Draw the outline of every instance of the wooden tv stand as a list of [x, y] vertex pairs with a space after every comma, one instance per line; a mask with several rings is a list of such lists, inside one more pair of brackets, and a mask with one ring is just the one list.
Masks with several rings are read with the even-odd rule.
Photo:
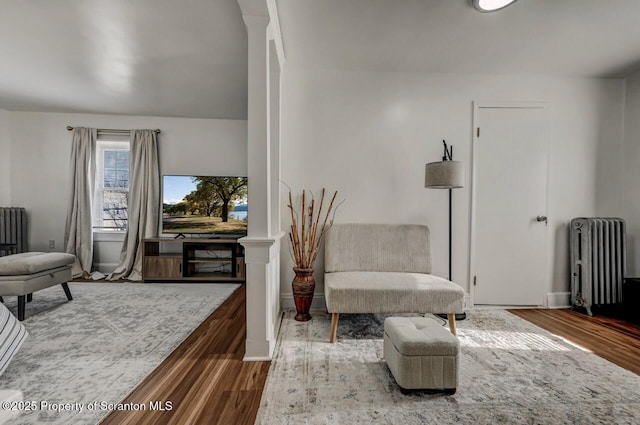
[[143, 282], [245, 282], [244, 249], [235, 238], [152, 238], [143, 240]]

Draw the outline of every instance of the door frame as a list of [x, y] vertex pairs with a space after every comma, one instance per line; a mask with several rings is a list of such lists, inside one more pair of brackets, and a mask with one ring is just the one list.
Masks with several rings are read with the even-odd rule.
[[[478, 134], [477, 129], [481, 127], [480, 112], [481, 108], [505, 108], [512, 109], [516, 108], [529, 109], [542, 109], [547, 110], [548, 106], [548, 102], [542, 101], [512, 101], [482, 100], [472, 102], [473, 107], [472, 120], [472, 139], [471, 162], [471, 192], [470, 215], [469, 249], [468, 260], [468, 283], [471, 308], [475, 306], [475, 291], [474, 278], [476, 274], [475, 252], [476, 236], [476, 216], [477, 162], [477, 154]], [[545, 208], [548, 214], [549, 183], [549, 174], [550, 154], [548, 133], [545, 133], [546, 153], [547, 158], [546, 183], [546, 191]], [[548, 254], [546, 257], [547, 269], [549, 264]], [[549, 244], [547, 236], [546, 244]], [[544, 298], [540, 300], [544, 303]]]

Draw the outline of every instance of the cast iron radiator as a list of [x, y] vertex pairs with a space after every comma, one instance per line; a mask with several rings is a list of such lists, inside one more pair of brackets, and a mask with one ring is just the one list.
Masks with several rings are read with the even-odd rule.
[[570, 232], [571, 301], [574, 308], [579, 307], [585, 308], [588, 315], [592, 315], [592, 306], [597, 305], [618, 304], [622, 302], [622, 285], [626, 271], [626, 251], [625, 220], [618, 218], [576, 218], [571, 221]]
[[4, 244], [2, 249], [0, 249], [0, 256], [12, 253], [21, 253], [27, 251], [28, 236], [27, 235], [27, 214], [25, 208], [0, 207], [0, 244]]

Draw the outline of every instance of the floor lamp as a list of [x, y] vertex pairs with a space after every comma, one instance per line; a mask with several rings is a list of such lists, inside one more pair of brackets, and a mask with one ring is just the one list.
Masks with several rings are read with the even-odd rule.
[[[447, 146], [446, 141], [443, 140], [444, 150], [442, 161], [437, 162], [427, 163], [425, 169], [425, 187], [432, 189], [449, 189], [449, 212], [448, 216], [449, 222], [449, 250], [448, 279], [452, 281], [452, 189], [457, 188], [462, 188], [464, 181], [464, 170], [461, 162], [457, 161], [453, 161], [453, 146]], [[461, 313], [456, 313], [456, 320], [464, 320], [467, 314], [463, 312]], [[444, 316], [446, 319], [446, 313], [438, 316]]]

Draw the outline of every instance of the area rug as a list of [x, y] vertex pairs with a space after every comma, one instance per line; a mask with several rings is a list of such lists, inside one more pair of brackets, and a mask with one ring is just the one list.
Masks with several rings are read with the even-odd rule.
[[[458, 391], [453, 397], [431, 391], [420, 391], [403, 396], [383, 360], [382, 326], [384, 315], [341, 315], [336, 344], [329, 344], [330, 319], [328, 315], [316, 312], [310, 322], [303, 323], [293, 320], [294, 312], [285, 314], [256, 423], [265, 425], [288, 424], [502, 424], [640, 424], [640, 377], [503, 310], [469, 310], [467, 320], [457, 322], [462, 351]], [[353, 329], [362, 328], [365, 323], [371, 324], [366, 333], [358, 335]]]
[[[190, 284], [174, 283], [152, 284], [112, 283], [69, 283], [74, 300], [68, 303], [60, 285], [34, 293], [32, 302], [27, 304], [25, 325], [30, 335], [0, 379], [0, 388], [23, 390], [25, 401], [34, 402], [35, 410], [24, 412], [13, 424], [96, 424], [111, 411], [111, 404], [117, 404], [169, 355], [182, 341], [240, 286], [236, 284]], [[16, 307], [15, 297], [5, 297], [5, 304], [15, 313]], [[103, 403], [94, 408], [93, 402]]]

